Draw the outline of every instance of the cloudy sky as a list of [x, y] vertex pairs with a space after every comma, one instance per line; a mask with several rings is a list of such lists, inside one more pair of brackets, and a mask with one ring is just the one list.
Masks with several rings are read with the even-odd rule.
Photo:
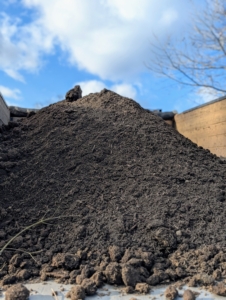
[[38, 108], [63, 99], [66, 92], [76, 84], [80, 84], [84, 95], [107, 88], [136, 100], [145, 108], [168, 110], [178, 110], [179, 112], [211, 99], [200, 94], [195, 94], [183, 87], [158, 77], [150, 72], [146, 66], [151, 58], [150, 46], [156, 36], [163, 41], [169, 35], [182, 36], [192, 25], [190, 14], [192, 8], [189, 0], [48, 0], [0, 0], [0, 90], [9, 105]]

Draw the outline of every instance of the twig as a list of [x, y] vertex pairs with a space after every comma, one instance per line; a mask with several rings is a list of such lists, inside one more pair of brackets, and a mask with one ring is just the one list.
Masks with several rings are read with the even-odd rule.
[[54, 290], [52, 289], [51, 288], [52, 294], [53, 297], [54, 295], [55, 300], [58, 300], [58, 298]]
[[72, 216], [59, 216], [57, 217], [52, 217], [44, 219], [43, 218], [38, 221], [37, 222], [30, 225], [25, 228], [18, 233], [7, 242], [0, 251], [0, 256], [1, 256], [4, 250], [12, 243], [14, 239], [21, 235], [23, 232], [27, 231], [27, 230], [44, 223], [48, 221], [51, 221], [52, 220], [65, 218], [74, 217]]
[[6, 264], [5, 262], [0, 270], [1, 272], [3, 270], [6, 265]]
[[22, 249], [8, 248], [7, 249], [7, 250], [18, 251], [29, 254], [33, 260], [37, 263], [38, 263], [36, 259], [34, 258], [32, 254], [34, 254], [39, 253], [44, 251], [45, 250], [41, 250], [33, 252], [29, 252]]

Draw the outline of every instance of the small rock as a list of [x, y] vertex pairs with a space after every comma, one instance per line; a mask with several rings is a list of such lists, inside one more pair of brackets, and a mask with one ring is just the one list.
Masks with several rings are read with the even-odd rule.
[[66, 294], [66, 297], [71, 299], [72, 300], [84, 300], [85, 298], [85, 291], [83, 287], [78, 285], [79, 286], [73, 286], [70, 291]]
[[65, 98], [67, 102], [72, 102], [77, 100], [81, 98], [82, 98], [82, 91], [80, 86], [78, 85], [75, 86], [75, 87], [67, 92]]
[[87, 279], [87, 278], [83, 280], [81, 286], [84, 288], [86, 295], [94, 295], [96, 293], [97, 287], [94, 282], [90, 279]]
[[137, 285], [136, 283], [135, 290], [142, 294], [148, 294], [150, 290], [150, 286], [146, 283], [138, 283]]
[[136, 284], [140, 282], [140, 277], [136, 269], [130, 265], [127, 265], [122, 268], [122, 278], [123, 282], [126, 286], [130, 286], [135, 287]]
[[166, 299], [173, 300], [177, 297], [178, 293], [177, 289], [173, 286], [169, 286], [166, 290], [164, 294], [166, 298]]
[[183, 295], [183, 299], [186, 300], [195, 300], [196, 299], [195, 295], [192, 291], [188, 289], [187, 291], [186, 289]]
[[5, 300], [27, 300], [29, 297], [30, 292], [29, 291], [26, 287], [21, 284], [18, 284], [13, 286], [8, 289], [7, 290], [5, 294]]
[[95, 283], [97, 287], [101, 287], [103, 284], [103, 276], [102, 272], [97, 272], [95, 273], [94, 273], [90, 279]]
[[110, 263], [106, 268], [105, 272], [104, 273], [107, 279], [108, 283], [113, 284], [121, 284], [122, 282], [121, 269], [119, 264], [117, 263]]

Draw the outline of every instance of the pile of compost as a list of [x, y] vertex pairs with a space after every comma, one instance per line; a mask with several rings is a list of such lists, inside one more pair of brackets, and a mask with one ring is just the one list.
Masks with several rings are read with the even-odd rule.
[[159, 117], [144, 109], [134, 101], [107, 90], [103, 90], [99, 93], [91, 94], [72, 102], [62, 101], [44, 108], [18, 123], [12, 123], [1, 129], [0, 140], [0, 249], [0, 278], [2, 286], [39, 275], [43, 280], [50, 277], [69, 283], [79, 283], [88, 278], [93, 278], [97, 286], [103, 281], [113, 284], [123, 284], [134, 287], [136, 283], [145, 282], [151, 285], [195, 275], [197, 280], [201, 280], [197, 273], [205, 274], [207, 281], [224, 276], [226, 269], [226, 207], [225, 203], [226, 175], [224, 161], [193, 143], [178, 133]]

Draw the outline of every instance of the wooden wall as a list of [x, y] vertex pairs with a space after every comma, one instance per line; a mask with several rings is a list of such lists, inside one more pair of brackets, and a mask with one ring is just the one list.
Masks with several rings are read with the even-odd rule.
[[4, 124], [7, 125], [10, 119], [10, 113], [9, 109], [4, 100], [1, 94], [0, 95], [0, 125]]
[[204, 148], [209, 149], [213, 153], [219, 156], [226, 157], [226, 98], [223, 98], [216, 100], [184, 112], [180, 114], [175, 115], [175, 125], [177, 130], [183, 135], [191, 140], [195, 143]]

